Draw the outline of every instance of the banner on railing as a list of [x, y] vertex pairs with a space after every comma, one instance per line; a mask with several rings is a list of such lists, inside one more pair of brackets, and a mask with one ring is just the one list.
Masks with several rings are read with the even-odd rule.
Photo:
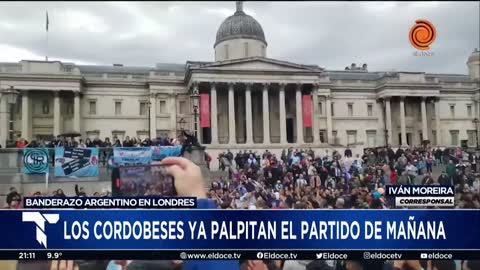
[[23, 153], [23, 172], [26, 174], [45, 174], [49, 172], [48, 155], [48, 149], [44, 148], [24, 148]]
[[209, 94], [200, 94], [200, 127], [210, 127], [210, 105]]
[[142, 165], [147, 165], [151, 163], [152, 157], [152, 147], [121, 147], [117, 148], [114, 148], [113, 153], [113, 166], [121, 166]]
[[182, 147], [181, 145], [176, 145], [178, 146], [152, 146], [152, 160], [157, 161], [164, 159], [166, 157], [177, 157], [181, 155], [181, 151]]
[[98, 176], [99, 172], [98, 166], [99, 154], [98, 148], [68, 148], [56, 147], [55, 150], [55, 161], [54, 176], [57, 177], [93, 177]]

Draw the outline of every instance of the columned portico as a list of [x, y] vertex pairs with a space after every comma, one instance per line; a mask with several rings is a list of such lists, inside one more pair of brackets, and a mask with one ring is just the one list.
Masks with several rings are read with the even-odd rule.
[[280, 131], [280, 142], [281, 144], [285, 144], [287, 143], [286, 124], [286, 118], [285, 97], [285, 84], [280, 84], [279, 95], [279, 113], [280, 125], [279, 123]]
[[216, 87], [215, 83], [211, 83], [210, 95], [211, 99], [211, 144], [217, 144], [219, 143], [218, 138], [218, 128], [217, 109], [217, 104], [218, 106], [217, 99], [217, 94]]
[[245, 100], [246, 118], [246, 144], [253, 144], [253, 134], [252, 113], [252, 106], [251, 93], [251, 89], [252, 85], [248, 83], [249, 84], [246, 84], [245, 96]]
[[302, 84], [298, 83], [296, 86], [296, 118], [297, 138], [297, 143], [299, 144], [303, 144], [304, 142], [303, 129], [303, 117], [302, 112], [303, 114], [302, 105]]
[[28, 141], [30, 141], [32, 136], [32, 129], [31, 120], [32, 116], [31, 105], [31, 100], [28, 91], [22, 91], [22, 125], [21, 136]]
[[393, 136], [392, 129], [391, 106], [391, 102], [390, 104], [391, 99], [392, 98], [388, 97], [386, 98], [385, 99], [385, 117], [387, 133], [387, 138], [389, 146], [390, 145], [392, 145]]
[[263, 83], [262, 98], [263, 119], [263, 143], [266, 144], [270, 144], [270, 118], [269, 114], [270, 114], [268, 98], [268, 92], [269, 84], [265, 83], [264, 85]]
[[405, 97], [401, 96], [403, 97], [400, 97], [400, 118], [401, 136], [401, 146], [408, 146], [407, 141], [406, 127], [405, 112]]
[[57, 136], [61, 134], [62, 132], [61, 128], [62, 130], [61, 123], [63, 122], [61, 119], [61, 114], [60, 93], [57, 91], [54, 92], [54, 103], [53, 122], [53, 132], [54, 136]]
[[73, 127], [74, 131], [79, 132], [81, 132], [81, 123], [80, 119], [81, 115], [80, 108], [80, 93], [78, 92], [74, 92], [74, 110]]
[[440, 118], [440, 100], [439, 98], [435, 98], [435, 105], [434, 103], [435, 111], [435, 121], [436, 133], [436, 137], [437, 145], [442, 145], [441, 127]]
[[422, 126], [422, 140], [428, 140], [428, 131], [426, 107], [426, 97], [422, 97], [421, 100], [421, 108]]
[[234, 84], [229, 82], [228, 87], [228, 106], [229, 124], [228, 122], [229, 130], [229, 144], [236, 144], [236, 131], [235, 114], [235, 110], [234, 89]]
[[327, 123], [327, 138], [328, 144], [332, 144], [333, 142], [333, 128], [332, 121], [331, 100], [331, 96], [327, 95], [326, 98], [326, 105]]

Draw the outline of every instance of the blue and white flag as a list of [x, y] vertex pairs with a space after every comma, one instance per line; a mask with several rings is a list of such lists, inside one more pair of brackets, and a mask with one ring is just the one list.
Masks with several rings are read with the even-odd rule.
[[113, 153], [113, 166], [123, 166], [144, 165], [150, 165], [152, 158], [152, 148], [148, 147], [120, 147], [118, 148], [114, 148]]
[[70, 148], [56, 147], [55, 150], [55, 163], [54, 176], [57, 177], [94, 177], [99, 175], [98, 163], [99, 159], [99, 152], [97, 148]]
[[48, 149], [44, 148], [24, 148], [23, 153], [23, 172], [26, 174], [43, 174], [48, 173], [49, 169], [48, 158]]

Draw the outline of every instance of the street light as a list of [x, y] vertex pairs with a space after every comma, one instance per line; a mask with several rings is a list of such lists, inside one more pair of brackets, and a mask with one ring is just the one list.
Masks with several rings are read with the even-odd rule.
[[148, 101], [145, 103], [148, 108], [148, 136], [151, 140], [154, 138], [151, 138], [151, 107], [152, 103], [149, 101]]
[[476, 148], [479, 149], [479, 129], [478, 125], [480, 121], [479, 120], [478, 118], [474, 118], [472, 122], [475, 124], [476, 130]]
[[184, 118], [181, 118], [178, 123], [181, 131], [183, 132], [185, 127], [186, 121]]
[[191, 92], [193, 93], [190, 96], [193, 106], [194, 124], [194, 134], [197, 139], [198, 137], [198, 118], [199, 100], [200, 96], [198, 93], [198, 89], [195, 90]]
[[10, 88], [6, 90], [2, 91], [2, 96], [6, 98], [6, 100], [9, 105], [9, 131], [8, 129], [9, 137], [9, 142], [7, 142], [7, 146], [9, 143], [13, 143], [14, 139], [13, 137], [14, 127], [14, 107], [17, 102], [17, 98], [19, 94], [19, 91], [14, 89], [11, 85]]

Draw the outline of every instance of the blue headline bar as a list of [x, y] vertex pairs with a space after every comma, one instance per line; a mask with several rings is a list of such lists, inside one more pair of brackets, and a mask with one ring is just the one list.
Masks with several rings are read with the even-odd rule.
[[135, 250], [144, 249], [180, 249], [191, 250], [214, 249], [234, 249], [238, 250], [257, 249], [328, 249], [332, 250], [379, 249], [453, 250], [457, 249], [472, 250], [480, 250], [480, 211], [469, 210], [280, 210], [87, 210], [6, 210], [0, 212], [0, 220], [9, 221], [0, 223], [1, 240], [0, 249], [90, 249], [94, 250], [109, 249]]

